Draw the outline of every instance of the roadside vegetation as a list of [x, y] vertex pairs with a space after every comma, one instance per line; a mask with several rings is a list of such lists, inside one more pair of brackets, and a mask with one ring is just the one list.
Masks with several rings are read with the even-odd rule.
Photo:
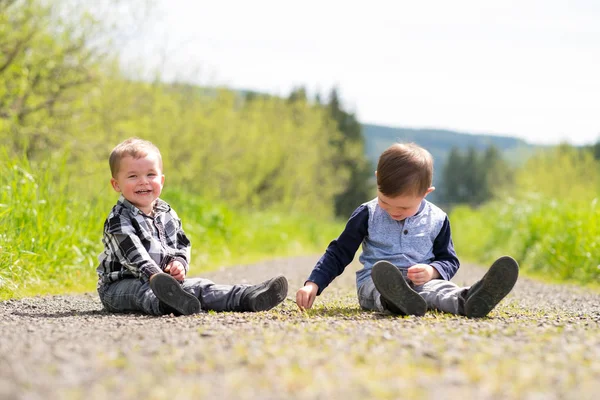
[[599, 286], [600, 278], [600, 205], [597, 200], [600, 189], [600, 164], [594, 156], [594, 148], [577, 149], [565, 144], [538, 153], [517, 170], [513, 184], [496, 193], [493, 200], [476, 208], [463, 205], [455, 208], [451, 214], [457, 251], [465, 258], [487, 264], [491, 260], [503, 254], [510, 254], [519, 261], [524, 272], [550, 281], [567, 282], [583, 285]]
[[[102, 225], [118, 196], [109, 186], [107, 178], [99, 182], [95, 194], [86, 195], [70, 182], [63, 159], [53, 160], [33, 171], [25, 158], [0, 161], [1, 170], [0, 185], [3, 189], [0, 193], [0, 300], [39, 294], [93, 291], [97, 280], [96, 271], [97, 257], [102, 250]], [[184, 224], [184, 229], [192, 242], [192, 275], [212, 270], [222, 266], [247, 263], [278, 257], [317, 253], [323, 250], [329, 240], [340, 232], [343, 226], [331, 219], [323, 220], [309, 213], [265, 211], [248, 212], [244, 209], [236, 209], [225, 204], [207, 200], [175, 188], [165, 188], [163, 198], [174, 205]]]
[[[367, 161], [361, 127], [354, 114], [345, 110], [334, 88], [325, 99], [309, 97], [303, 88], [296, 88], [285, 98], [218, 87], [201, 87], [182, 82], [136, 79], [122, 67], [111, 35], [122, 25], [130, 25], [148, 1], [110, 2], [120, 8], [88, 11], [91, 3], [80, 0], [0, 0], [0, 299], [37, 294], [93, 290], [103, 222], [117, 197], [110, 188], [107, 158], [111, 149], [126, 137], [139, 136], [156, 143], [163, 153], [166, 179], [164, 197], [177, 210], [192, 241], [192, 269], [198, 272], [224, 265], [253, 262], [261, 259], [320, 252], [339, 234], [347, 217], [357, 205], [374, 197], [373, 166]], [[452, 204], [451, 218], [457, 250], [464, 260], [485, 263], [502, 253], [515, 256], [526, 273], [535, 273], [546, 278], [582, 284], [598, 281], [600, 271], [598, 191], [600, 187], [599, 147], [575, 148], [565, 145], [543, 151], [517, 166], [507, 164], [493, 148], [480, 152], [471, 151], [463, 157], [455, 150], [444, 172], [446, 198], [439, 202]]]
[[177, 210], [192, 241], [192, 269], [198, 272], [219, 266], [321, 251], [341, 228], [334, 215], [347, 212], [344, 193], [364, 193], [369, 187], [364, 177], [366, 170], [372, 171], [365, 158], [360, 126], [352, 114], [344, 111], [334, 88], [326, 100], [309, 99], [302, 88], [295, 89], [287, 99], [217, 87], [205, 88], [178, 82], [132, 80], [130, 71], [122, 70], [111, 34], [143, 5], [150, 3], [114, 1], [120, 12], [95, 9], [88, 13], [89, 1], [0, 0], [0, 298], [94, 289], [97, 257], [101, 249], [102, 224], [118, 197], [109, 186], [108, 153], [118, 142], [135, 135], [156, 143], [163, 155], [166, 182], [163, 197]]

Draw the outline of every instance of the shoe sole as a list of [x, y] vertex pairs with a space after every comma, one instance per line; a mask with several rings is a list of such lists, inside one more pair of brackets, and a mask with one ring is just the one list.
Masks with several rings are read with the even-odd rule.
[[516, 283], [518, 276], [519, 269], [518, 264], [512, 257], [504, 256], [496, 260], [482, 279], [482, 285], [473, 293], [469, 295], [465, 304], [465, 313], [468, 318], [481, 318], [486, 316], [512, 289]]
[[287, 297], [288, 289], [288, 284], [287, 279], [283, 276], [278, 276], [269, 281], [264, 288], [254, 294], [254, 297], [250, 303], [250, 311], [258, 312], [259, 311], [266, 311], [271, 309], [279, 304]]
[[423, 316], [427, 309], [427, 304], [423, 298], [409, 286], [402, 274], [394, 265], [386, 261], [379, 261], [373, 265], [371, 274], [374, 284], [379, 293], [390, 303], [408, 315]]
[[150, 281], [150, 286], [157, 298], [183, 315], [189, 315], [201, 312], [201, 306], [199, 300], [193, 295], [184, 291], [180, 283], [173, 277], [165, 273], [154, 275]]

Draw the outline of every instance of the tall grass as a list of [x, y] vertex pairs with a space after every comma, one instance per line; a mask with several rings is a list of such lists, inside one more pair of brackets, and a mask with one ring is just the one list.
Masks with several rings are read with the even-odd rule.
[[[166, 188], [162, 197], [172, 205], [182, 220], [184, 230], [192, 242], [192, 265], [191, 274], [195, 274], [227, 265], [253, 262], [259, 260], [311, 253], [322, 252], [330, 240], [338, 236], [344, 227], [341, 222], [327, 219], [323, 220], [305, 213], [274, 211], [253, 211], [246, 209], [232, 209], [222, 204], [212, 202], [200, 197], [191, 195], [178, 188]], [[307, 275], [312, 267], [307, 266]]]
[[[11, 158], [5, 154], [0, 161], [0, 299], [40, 294], [91, 291], [95, 290], [97, 257], [102, 250], [101, 238], [103, 222], [118, 197], [109, 187], [108, 183], [98, 182], [97, 194], [82, 193], [75, 181], [65, 174], [65, 158], [54, 159], [33, 168], [25, 157]], [[185, 230], [192, 242], [191, 275], [199, 275], [204, 271], [226, 265], [250, 262], [261, 259], [292, 255], [321, 252], [329, 241], [341, 231], [342, 225], [331, 220], [322, 221], [310, 216], [290, 213], [286, 214], [271, 212], [253, 213], [246, 210], [235, 210], [187, 194], [177, 188], [166, 188], [163, 198], [170, 203], [182, 219]], [[311, 267], [307, 265], [307, 275]]]
[[62, 173], [65, 164], [63, 159], [51, 159], [47, 163], [37, 166], [35, 174], [25, 158], [18, 159], [10, 158], [4, 153], [0, 166], [1, 174], [0, 183], [0, 298], [5, 298], [20, 294], [35, 294], [38, 287], [45, 287], [44, 292], [53, 293], [69, 290], [79, 290], [90, 287], [98, 244], [98, 226], [102, 226], [101, 210], [106, 208], [107, 202], [101, 197], [81, 200], [72, 189], [67, 175]]
[[600, 207], [597, 196], [599, 186], [600, 168], [590, 155], [568, 147], [561, 146], [532, 158], [518, 173], [516, 185], [511, 196], [496, 200], [478, 209], [472, 209], [465, 206], [455, 208], [450, 215], [453, 228], [453, 237], [459, 256], [465, 259], [486, 263], [503, 254], [511, 255], [519, 261], [524, 272], [555, 281], [564, 281], [586, 285], [598, 285], [600, 281]]
[[459, 207], [453, 210], [451, 217], [453, 224], [453, 236], [457, 251], [461, 257], [484, 263], [488, 263], [498, 256], [507, 254], [516, 258], [526, 272], [555, 281], [565, 281], [586, 285], [600, 282], [600, 206], [595, 199], [589, 203], [566, 201], [548, 200], [533, 198], [528, 200], [518, 201], [513, 199], [505, 202], [493, 202], [477, 210], [466, 207]]

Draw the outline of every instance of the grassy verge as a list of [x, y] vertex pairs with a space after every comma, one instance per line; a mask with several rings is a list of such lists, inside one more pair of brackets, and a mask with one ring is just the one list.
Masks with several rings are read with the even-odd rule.
[[491, 203], [476, 210], [466, 207], [458, 207], [452, 211], [453, 236], [457, 250], [463, 258], [478, 262], [487, 262], [491, 259], [504, 254], [513, 255], [520, 263], [523, 271], [532, 276], [555, 282], [567, 282], [589, 286], [597, 286], [600, 278], [600, 207], [595, 200], [588, 202], [583, 201], [551, 200], [537, 197], [519, 201], [513, 200]]
[[222, 204], [216, 204], [177, 190], [166, 190], [164, 198], [174, 207], [182, 220], [184, 229], [192, 242], [192, 263], [195, 267], [195, 271], [209, 271], [224, 265], [245, 264], [272, 258], [322, 252], [330, 240], [338, 236], [343, 228], [342, 223], [327, 219], [320, 219], [316, 216], [278, 211], [247, 212], [243, 210], [235, 211]]
[[[0, 300], [42, 294], [90, 291], [95, 289], [97, 257], [102, 250], [101, 238], [103, 222], [118, 197], [107, 185], [94, 195], [82, 194], [61, 167], [63, 160], [50, 160], [48, 164], [37, 168], [35, 174], [28, 162], [5, 157], [2, 166], [0, 205]], [[192, 242], [192, 266], [195, 271], [205, 271], [223, 265], [246, 263], [268, 258], [320, 252], [332, 238], [338, 235], [343, 226], [333, 221], [324, 221], [312, 216], [266, 212], [234, 211], [223, 205], [211, 203], [175, 189], [166, 189], [163, 197], [176, 209]]]

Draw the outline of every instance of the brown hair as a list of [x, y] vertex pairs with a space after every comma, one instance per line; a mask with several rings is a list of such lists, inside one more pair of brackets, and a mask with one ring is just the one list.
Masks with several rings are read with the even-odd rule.
[[157, 154], [161, 171], [163, 167], [162, 157], [158, 148], [153, 143], [136, 137], [132, 137], [122, 142], [115, 147], [110, 154], [109, 161], [112, 177], [115, 178], [119, 171], [120, 163], [121, 159], [127, 156], [130, 156], [136, 159], [144, 157], [151, 153]]
[[425, 194], [432, 184], [433, 168], [433, 159], [431, 155], [428, 151], [414, 143], [396, 143], [384, 151], [379, 158], [377, 169], [377, 181], [378, 189], [383, 195], [393, 197], [401, 195], [411, 195], [420, 196]]

